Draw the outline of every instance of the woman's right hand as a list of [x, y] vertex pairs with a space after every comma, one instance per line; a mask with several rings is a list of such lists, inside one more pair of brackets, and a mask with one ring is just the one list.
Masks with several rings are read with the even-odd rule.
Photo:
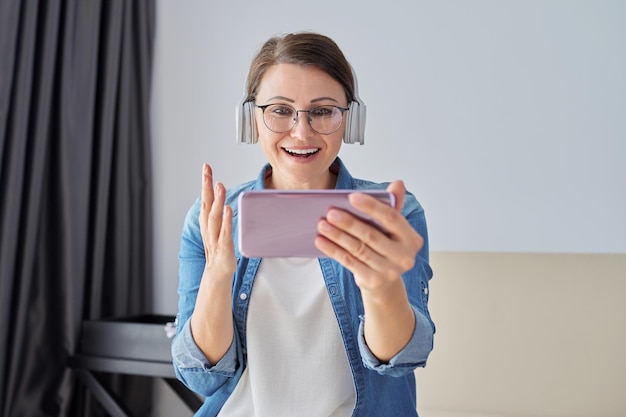
[[201, 204], [199, 219], [199, 223], [205, 254], [206, 262], [196, 299], [195, 307], [190, 320], [191, 332], [195, 342], [206, 357], [210, 364], [215, 365], [227, 352], [233, 340], [234, 332], [231, 305], [231, 289], [233, 276], [236, 269], [236, 262], [232, 232], [232, 208], [224, 205], [226, 192], [224, 184], [217, 182], [213, 186], [212, 170], [208, 164], [203, 164], [202, 181]]
[[224, 205], [225, 201], [226, 190], [223, 184], [219, 182], [213, 183], [212, 169], [206, 162], [203, 166], [202, 179], [201, 206], [199, 218], [199, 224], [204, 247], [206, 263], [205, 270], [212, 279], [231, 279], [236, 269], [236, 262], [232, 232], [232, 207]]

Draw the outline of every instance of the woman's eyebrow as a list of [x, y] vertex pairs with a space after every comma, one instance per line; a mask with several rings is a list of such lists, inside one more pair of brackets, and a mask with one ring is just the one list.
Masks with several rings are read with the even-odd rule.
[[319, 98], [318, 98], [311, 100], [311, 103], [313, 103], [321, 101], [330, 100], [335, 102], [339, 102], [337, 100], [331, 97], [321, 97]]
[[279, 99], [277, 100], [282, 100], [287, 101], [293, 103], [295, 103], [295, 100], [282, 96], [275, 96], [270, 98], [266, 101], [274, 100]]
[[[276, 100], [280, 100], [287, 101], [291, 103], [295, 103], [295, 100], [282, 96], [275, 96], [268, 99], [267, 100], [267, 101]], [[334, 102], [338, 102], [337, 100], [331, 97], [321, 97], [313, 99], [309, 102], [314, 103], [322, 101], [330, 100]]]

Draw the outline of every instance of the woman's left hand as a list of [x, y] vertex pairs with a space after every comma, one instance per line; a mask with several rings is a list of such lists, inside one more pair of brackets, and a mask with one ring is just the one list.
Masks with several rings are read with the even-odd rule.
[[349, 196], [352, 206], [377, 220], [388, 231], [387, 235], [375, 227], [340, 209], [332, 209], [327, 212], [326, 218], [319, 221], [316, 245], [326, 255], [336, 260], [353, 273], [356, 285], [360, 288], [365, 312], [364, 335], [369, 350], [382, 362], [388, 362], [407, 345], [413, 334], [416, 323], [416, 319], [408, 298], [402, 275], [414, 266], [416, 257], [423, 245], [423, 239], [411, 226], [401, 213], [405, 195], [404, 184], [400, 181], [395, 181], [386, 189], [395, 195], [396, 201], [395, 208], [362, 193], [355, 192]]
[[405, 188], [402, 181], [395, 181], [388, 186], [387, 190], [395, 195], [396, 207], [394, 208], [372, 197], [356, 191], [350, 195], [350, 202], [353, 207], [377, 220], [387, 230], [388, 236], [375, 227], [340, 209], [330, 209], [325, 219], [321, 219], [318, 224], [318, 231], [320, 235], [316, 240], [316, 245], [323, 253], [339, 262], [354, 274], [358, 286], [363, 290], [377, 292], [384, 289], [393, 282], [401, 278], [402, 274], [412, 268], [417, 254], [423, 245], [423, 239], [411, 226], [401, 213], [405, 195]]

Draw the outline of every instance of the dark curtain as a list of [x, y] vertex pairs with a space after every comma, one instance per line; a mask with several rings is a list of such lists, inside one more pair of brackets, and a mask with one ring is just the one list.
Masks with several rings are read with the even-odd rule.
[[[66, 366], [68, 357], [76, 351], [82, 320], [149, 313], [151, 306], [152, 247], [151, 170], [149, 131], [149, 105], [155, 17], [155, 0], [0, 0], [0, 377], [0, 417], [81, 416], [105, 415]], [[133, 377], [114, 377], [112, 383], [138, 415], [148, 415], [151, 402], [150, 380]]]

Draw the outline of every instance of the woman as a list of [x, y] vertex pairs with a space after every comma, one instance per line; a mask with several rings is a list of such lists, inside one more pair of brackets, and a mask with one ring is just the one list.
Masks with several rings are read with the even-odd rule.
[[[433, 274], [429, 266], [425, 218], [421, 206], [399, 180], [385, 185], [352, 177], [338, 156], [350, 111], [355, 111], [356, 87], [350, 65], [333, 40], [316, 33], [296, 33], [268, 40], [254, 59], [249, 72], [246, 103], [256, 124], [256, 134], [268, 162], [257, 179], [228, 190], [214, 179], [210, 165], [203, 165], [201, 198], [189, 209], [181, 239], [178, 327], [172, 350], [176, 375], [192, 390], [207, 398], [196, 416], [246, 416], [292, 417], [301, 416], [417, 416], [414, 368], [424, 366], [433, 344], [434, 326], [427, 311], [428, 282]], [[386, 189], [396, 195], [396, 209], [359, 192], [350, 195], [350, 204], [379, 221], [389, 233], [385, 234], [345, 212], [331, 209], [319, 223], [315, 246], [328, 257], [247, 259], [236, 250], [237, 197], [245, 189]], [[333, 123], [321, 125], [314, 115], [324, 113], [332, 116]]]

